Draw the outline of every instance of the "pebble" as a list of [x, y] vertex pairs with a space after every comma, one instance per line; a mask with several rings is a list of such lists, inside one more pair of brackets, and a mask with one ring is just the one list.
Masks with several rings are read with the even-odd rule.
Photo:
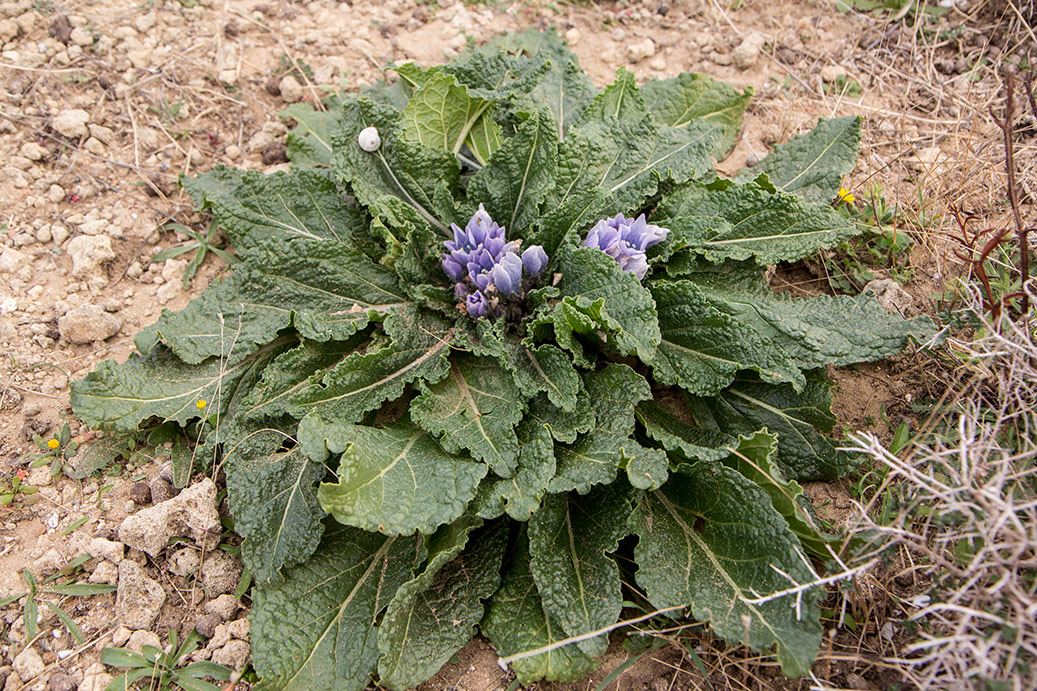
[[113, 631], [112, 640], [113, 645], [117, 647], [121, 647], [125, 645], [133, 632], [125, 626], [119, 626]]
[[219, 616], [215, 614], [208, 613], [197, 616], [195, 620], [195, 627], [198, 632], [203, 638], [210, 639], [213, 637], [216, 627], [221, 624], [221, 620]]
[[88, 30], [82, 27], [76, 27], [71, 32], [69, 36], [70, 40], [76, 45], [82, 47], [91, 46], [94, 42], [94, 37]]
[[162, 647], [161, 640], [157, 634], [153, 632], [145, 630], [137, 630], [131, 634], [126, 644], [126, 648], [138, 653], [142, 653], [144, 644], [160, 648]]
[[289, 103], [294, 103], [302, 100], [304, 96], [304, 88], [291, 74], [283, 78], [279, 84], [280, 94], [283, 100]]
[[149, 629], [153, 626], [166, 599], [166, 595], [161, 584], [147, 577], [137, 563], [125, 558], [119, 566], [119, 576], [116, 603], [117, 614], [121, 623], [128, 627], [139, 629]]
[[110, 238], [102, 235], [81, 235], [72, 239], [67, 246], [67, 251], [73, 261], [73, 276], [86, 278], [91, 282], [96, 282], [102, 285], [106, 285], [108, 281], [103, 272], [103, 268], [106, 263], [116, 258], [115, 252], [113, 251]]
[[14, 657], [13, 664], [14, 672], [23, 680], [28, 681], [38, 676], [44, 671], [46, 666], [40, 656], [33, 647], [28, 647]]
[[216, 507], [216, 488], [211, 479], [207, 478], [186, 489], [177, 496], [154, 505], [126, 518], [119, 528], [119, 539], [131, 547], [145, 552], [154, 558], [165, 548], [170, 538], [174, 536], [193, 538], [198, 546], [205, 550], [213, 550], [219, 542], [222, 529]]
[[719, 53], [715, 52], [710, 55], [710, 59], [716, 64], [722, 66], [727, 66], [732, 64], [733, 60], [732, 55], [725, 53]]
[[87, 134], [88, 130], [87, 126], [90, 118], [89, 113], [81, 109], [68, 109], [60, 111], [51, 123], [52, 128], [61, 135], [71, 138], [78, 138]]
[[88, 583], [103, 584], [109, 584], [114, 585], [118, 583], [118, 567], [114, 564], [108, 561], [101, 561], [95, 568], [93, 572], [88, 578]]
[[212, 661], [218, 664], [222, 664], [239, 671], [242, 670], [247, 663], [250, 651], [250, 647], [247, 642], [238, 640], [233, 640], [212, 654]]
[[733, 64], [738, 68], [744, 70], [754, 66], [758, 60], [762, 49], [766, 41], [765, 37], [758, 32], [754, 31], [747, 35], [742, 41], [734, 50], [731, 56]]
[[233, 592], [236, 588], [242, 572], [242, 567], [239, 561], [225, 552], [217, 550], [207, 556], [201, 565], [200, 579], [207, 593], [213, 595]]
[[53, 203], [61, 203], [65, 198], [65, 190], [59, 185], [53, 184], [49, 187], [47, 197]]
[[39, 161], [43, 159], [47, 153], [45, 148], [35, 142], [28, 142], [23, 144], [19, 151], [19, 154], [30, 161]]
[[113, 677], [107, 673], [104, 665], [100, 663], [94, 663], [85, 670], [83, 680], [78, 687], [78, 691], [105, 691], [108, 685], [113, 681]]
[[[69, 674], [62, 670], [58, 670], [51, 674], [47, 682], [47, 691], [73, 691], [78, 687]], [[66, 651], [60, 651], [57, 656], [61, 657], [61, 653]]]
[[626, 47], [626, 54], [627, 58], [632, 64], [655, 55], [656, 49], [654, 42], [651, 38], [646, 38], [629, 43]]
[[206, 603], [203, 610], [208, 614], [212, 614], [218, 616], [221, 622], [230, 620], [237, 611], [238, 605], [236, 598], [230, 594], [222, 594]]
[[87, 303], [71, 310], [58, 320], [58, 330], [61, 336], [66, 342], [74, 344], [88, 344], [98, 341], [103, 341], [119, 333], [122, 327], [122, 321], [104, 311], [103, 307], [91, 303]]
[[835, 82], [840, 77], [844, 77], [848, 74], [846, 69], [844, 67], [837, 65], [826, 65], [821, 70], [821, 77], [824, 82]]

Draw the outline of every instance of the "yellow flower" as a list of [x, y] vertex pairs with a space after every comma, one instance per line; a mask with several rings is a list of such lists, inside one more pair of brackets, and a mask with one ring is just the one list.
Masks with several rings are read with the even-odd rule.
[[851, 191], [845, 188], [841, 187], [838, 196], [839, 200], [848, 203], [852, 204], [856, 200], [855, 195], [852, 194]]
[[53, 438], [47, 442], [47, 446], [51, 449], [57, 449], [60, 445], [60, 444], [58, 440], [59, 439]]
[[207, 403], [204, 399], [199, 399], [196, 405], [199, 410], [203, 410], [206, 407]]

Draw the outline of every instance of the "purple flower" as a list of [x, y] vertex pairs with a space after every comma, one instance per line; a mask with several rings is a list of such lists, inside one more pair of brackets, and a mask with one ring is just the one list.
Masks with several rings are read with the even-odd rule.
[[488, 302], [481, 291], [476, 291], [465, 298], [465, 306], [469, 315], [473, 318], [481, 317], [486, 315], [489, 307]]
[[547, 256], [542, 246], [534, 245], [527, 248], [522, 255], [522, 262], [525, 272], [531, 277], [539, 275], [539, 274], [547, 264], [548, 260]]
[[475, 318], [489, 314], [499, 317], [504, 311], [499, 300], [504, 297], [513, 302], [521, 299], [530, 283], [524, 282], [523, 277], [534, 279], [547, 264], [547, 257], [542, 247], [533, 245], [519, 255], [520, 241], [507, 241], [504, 228], [495, 223], [481, 204], [464, 229], [452, 224], [453, 240], [443, 243], [447, 251], [442, 258], [442, 266], [448, 277], [456, 283], [455, 292], [459, 309]]
[[636, 220], [628, 219], [621, 213], [614, 217], [600, 220], [588, 233], [583, 245], [599, 249], [615, 259], [624, 270], [634, 274], [639, 280], [644, 278], [648, 268], [645, 250], [665, 240], [669, 230], [647, 223], [643, 213]]
[[517, 292], [521, 285], [523, 262], [516, 253], [508, 253], [502, 257], [500, 261], [494, 265], [489, 274], [491, 280], [499, 292], [504, 295], [511, 295]]

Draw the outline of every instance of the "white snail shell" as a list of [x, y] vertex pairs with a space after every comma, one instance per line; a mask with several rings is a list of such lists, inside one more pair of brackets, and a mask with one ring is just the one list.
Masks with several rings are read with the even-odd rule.
[[360, 132], [358, 138], [358, 143], [361, 149], [368, 152], [374, 152], [380, 147], [381, 139], [377, 129], [374, 127], [367, 127]]

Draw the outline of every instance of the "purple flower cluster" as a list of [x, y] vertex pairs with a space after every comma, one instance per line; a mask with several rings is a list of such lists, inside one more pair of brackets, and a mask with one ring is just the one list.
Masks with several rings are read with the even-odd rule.
[[523, 274], [527, 279], [527, 284], [541, 273], [547, 264], [547, 255], [539, 244], [529, 247], [519, 256], [520, 241], [506, 241], [505, 228], [497, 225], [481, 205], [463, 230], [453, 223], [454, 240], [444, 242], [447, 252], [443, 255], [442, 266], [448, 277], [456, 282], [455, 293], [460, 302], [458, 307], [475, 319], [489, 314], [500, 316], [503, 312], [502, 301], [521, 298], [524, 291]]
[[601, 220], [589, 231], [583, 245], [599, 249], [615, 259], [624, 270], [634, 274], [639, 280], [643, 279], [649, 268], [645, 250], [665, 240], [669, 232], [667, 229], [647, 223], [643, 213], [636, 220], [628, 219], [621, 213], [614, 217]]

